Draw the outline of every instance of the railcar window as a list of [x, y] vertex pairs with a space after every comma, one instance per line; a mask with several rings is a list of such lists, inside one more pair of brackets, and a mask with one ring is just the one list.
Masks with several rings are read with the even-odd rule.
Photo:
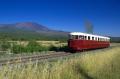
[[87, 36], [84, 36], [84, 39], [87, 40]]
[[80, 39], [84, 39], [84, 36], [80, 35], [79, 38]]
[[84, 39], [84, 36], [82, 36], [82, 39]]
[[88, 36], [88, 40], [90, 40], [90, 36]]
[[98, 42], [100, 40], [98, 37]]
[[78, 39], [78, 35], [75, 35], [75, 39]]
[[97, 37], [95, 37], [96, 42], [97, 41]]
[[76, 36], [72, 35], [72, 39], [75, 39], [75, 37]]
[[92, 40], [94, 40], [94, 37], [92, 37]]

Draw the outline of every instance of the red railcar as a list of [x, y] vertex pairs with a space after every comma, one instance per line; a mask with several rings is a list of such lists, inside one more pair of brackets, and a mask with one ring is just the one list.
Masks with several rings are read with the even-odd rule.
[[78, 32], [73, 32], [71, 33], [70, 33], [68, 42], [68, 46], [71, 50], [78, 51], [90, 49], [94, 49], [101, 48], [109, 47], [110, 45], [110, 39], [111, 38], [102, 36], [90, 34]]

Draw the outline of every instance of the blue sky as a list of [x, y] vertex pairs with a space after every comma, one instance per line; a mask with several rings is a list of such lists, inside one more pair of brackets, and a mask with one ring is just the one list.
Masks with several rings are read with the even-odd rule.
[[36, 22], [38, 23], [46, 26], [53, 29], [67, 31], [73, 32], [76, 31], [81, 32], [85, 32], [85, 21], [88, 20], [94, 25], [94, 31], [96, 34], [114, 36], [120, 36], [120, 1], [118, 0], [0, 0], [0, 24], [8, 23], [25, 22]]

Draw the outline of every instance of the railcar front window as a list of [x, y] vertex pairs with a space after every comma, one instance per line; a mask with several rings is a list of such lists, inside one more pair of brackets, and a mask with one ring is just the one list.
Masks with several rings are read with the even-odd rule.
[[74, 39], [74, 35], [71, 35], [71, 39]]
[[71, 39], [75, 39], [75, 36], [73, 35], [69, 35], [70, 40]]

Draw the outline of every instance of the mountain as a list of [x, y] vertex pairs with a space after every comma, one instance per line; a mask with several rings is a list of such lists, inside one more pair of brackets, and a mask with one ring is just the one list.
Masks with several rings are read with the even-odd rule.
[[3, 39], [17, 40], [21, 39], [26, 40], [36, 39], [41, 40], [57, 40], [62, 39], [60, 40], [67, 39], [68, 33], [68, 32], [53, 30], [45, 26], [41, 25], [37, 23], [31, 22], [21, 22], [23, 23], [8, 24], [0, 24], [0, 39], [1, 39], [5, 38]]
[[22, 29], [24, 29], [34, 31], [50, 31], [50, 29], [44, 26], [37, 23], [29, 22], [25, 22], [21, 23], [17, 23], [16, 22], [15, 27]]
[[31, 22], [20, 22], [22, 23], [9, 24], [0, 24], [0, 27], [9, 28], [7, 27], [12, 28], [14, 28], [12, 27], [24, 30], [33, 31], [49, 31], [50, 29], [44, 26], [37, 23]]

